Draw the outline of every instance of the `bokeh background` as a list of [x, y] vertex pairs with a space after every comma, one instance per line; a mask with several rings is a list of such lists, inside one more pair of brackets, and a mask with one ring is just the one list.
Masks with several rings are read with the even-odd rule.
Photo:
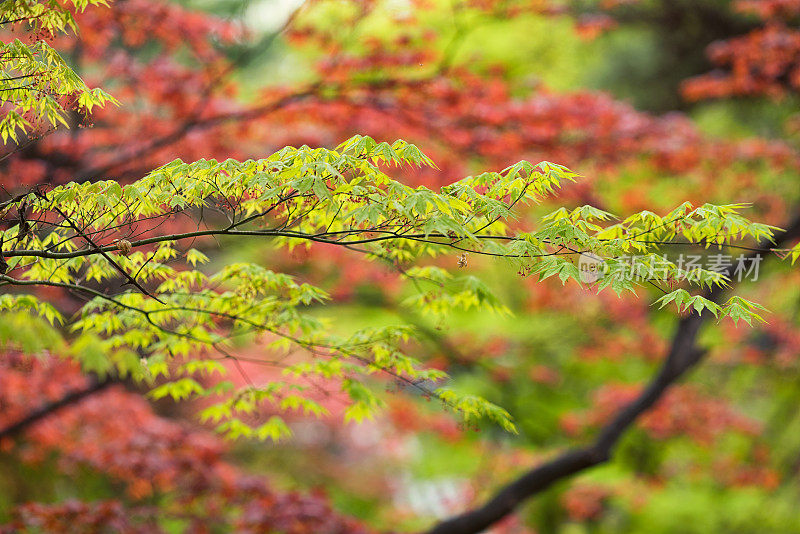
[[[195, 0], [191, 1], [121, 0], [77, 14], [80, 34], [57, 37], [54, 43], [89, 84], [103, 87], [122, 102], [92, 115], [92, 126], [32, 138], [0, 160], [0, 182], [9, 191], [39, 183], [112, 179], [131, 181], [171, 159], [263, 157], [288, 144], [333, 147], [356, 132], [389, 141], [400, 138], [416, 144], [437, 163], [439, 170], [395, 170], [406, 183], [436, 188], [482, 170], [498, 170], [521, 159], [563, 163], [583, 176], [554, 199], [557, 205], [591, 204], [624, 216], [643, 209], [665, 212], [684, 202], [751, 203], [747, 216], [784, 228], [800, 214], [800, 28], [800, 2], [792, 0]], [[442, 322], [416, 315], [401, 304], [409, 291], [382, 265], [320, 246], [286, 252], [262, 241], [201, 243], [216, 267], [246, 258], [323, 286], [336, 298], [319, 312], [342, 331], [405, 320], [419, 327], [419, 358], [452, 374], [454, 385], [508, 408], [521, 430], [516, 436], [490, 426], [467, 429], [433, 403], [386, 380], [387, 409], [362, 424], [342, 424], [335, 390], [325, 397], [332, 417], [291, 416], [294, 437], [281, 443], [225, 442], [196, 420], [199, 403], [150, 402], [136, 385], [123, 383], [92, 392], [0, 443], [0, 520], [11, 533], [25, 525], [33, 532], [300, 532], [415, 531], [479, 503], [503, 482], [571, 445], [584, 443], [648, 381], [664, 358], [679, 317], [649, 305], [658, 294], [644, 288], [636, 298], [525, 276], [503, 263], [470, 257], [466, 268], [482, 276], [514, 314], [459, 313]], [[735, 289], [770, 309], [765, 325], [708, 324], [700, 336], [709, 356], [626, 435], [611, 462], [548, 489], [492, 533], [634, 533], [800, 532], [800, 327], [800, 272], [771, 252]], [[0, 360], [0, 427], [81, 388], [85, 380], [67, 361], [29, 358], [9, 349]], [[246, 369], [259, 380], [274, 378], [278, 372], [254, 363]], [[51, 295], [65, 311], [77, 309], [71, 295]], [[533, 208], [519, 221], [553, 209], [551, 204]], [[20, 325], [0, 321], [0, 329], [21, 333]], [[3, 29], [4, 39], [17, 37], [21, 29]], [[455, 268], [456, 256], [440, 261]]]

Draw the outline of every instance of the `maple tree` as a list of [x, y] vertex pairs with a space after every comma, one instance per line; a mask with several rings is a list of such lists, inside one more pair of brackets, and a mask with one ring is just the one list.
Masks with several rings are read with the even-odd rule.
[[[96, 126], [77, 137], [53, 135], [13, 152], [4, 171], [31, 184], [113, 176], [128, 181], [176, 156], [193, 159], [217, 153], [240, 158], [263, 155], [263, 146], [279, 147], [288, 142], [331, 146], [359, 131], [383, 139], [400, 137], [422, 143], [441, 169], [413, 169], [424, 158], [413, 146], [380, 144], [358, 137], [336, 151], [302, 149], [280, 151], [264, 161], [175, 163], [125, 187], [109, 181], [24, 193], [5, 206], [12, 215], [8, 241], [27, 248], [6, 258], [24, 258], [28, 249], [35, 251], [43, 236], [19, 231], [25, 226], [49, 225], [66, 250], [73, 240], [95, 282], [112, 283], [122, 267], [138, 285], [164, 276], [161, 289], [139, 288], [126, 296], [128, 306], [159, 306], [152, 301], [197, 283], [233, 282], [240, 290], [228, 304], [216, 301], [213, 292], [171, 318], [190, 330], [163, 333], [163, 325], [144, 324], [107, 308], [83, 321], [85, 343], [72, 348], [89, 370], [109, 372], [108, 354], [120, 370], [138, 375], [165, 372], [167, 353], [155, 351], [145, 370], [138, 356], [123, 349], [130, 340], [118, 332], [105, 339], [92, 339], [100, 321], [111, 320], [160, 342], [155, 348], [174, 346], [194, 357], [213, 339], [191, 339], [227, 330], [227, 323], [199, 318], [201, 306], [210, 316], [245, 310], [238, 328], [246, 334], [267, 310], [246, 309], [254, 295], [270, 290], [283, 300], [279, 310], [308, 328], [317, 318], [301, 314], [302, 302], [323, 293], [265, 270], [229, 269], [212, 278], [188, 267], [166, 265], [177, 249], [169, 244], [139, 256], [133, 247], [146, 247], [186, 231], [186, 207], [215, 196], [215, 206], [234, 219], [207, 232], [235, 235], [244, 210], [258, 208], [287, 218], [268, 219], [279, 226], [253, 229], [264, 236], [329, 241], [308, 253], [311, 264], [321, 254], [344, 266], [351, 254], [331, 231], [353, 236], [388, 230], [391, 247], [356, 242], [375, 257], [389, 257], [396, 268], [431, 249], [438, 254], [466, 242], [462, 216], [479, 217], [491, 212], [476, 211], [476, 200], [505, 214], [510, 200], [504, 179], [519, 177], [521, 188], [556, 180], [564, 171], [557, 167], [510, 167], [505, 173], [482, 175], [439, 194], [401, 187], [387, 175], [398, 172], [385, 164], [404, 161], [403, 180], [440, 187], [469, 172], [471, 168], [504, 167], [520, 156], [549, 159], [601, 172], [651, 165], [663, 172], [684, 172], [712, 165], [716, 175], [720, 164], [757, 165], [765, 159], [777, 167], [794, 168], [794, 153], [778, 143], [708, 141], [683, 119], [655, 119], [605, 97], [588, 93], [561, 95], [538, 90], [521, 99], [503, 75], [481, 76], [453, 63], [447, 47], [439, 50], [411, 19], [401, 20], [395, 42], [369, 41], [347, 48], [335, 27], [310, 25], [299, 15], [288, 30], [291, 40], [319, 47], [327, 53], [319, 66], [320, 80], [301, 87], [267, 89], [260, 105], [247, 107], [230, 98], [223, 56], [208, 46], [204, 36], [211, 30], [230, 40], [236, 32], [199, 16], [192, 24], [169, 26], [188, 14], [178, 8], [144, 2], [126, 2], [111, 9], [117, 32], [103, 9], [86, 11], [80, 53], [103, 66], [115, 48], [110, 44], [120, 33], [128, 46], [142, 45], [145, 35], [154, 35], [171, 52], [187, 41], [203, 68], [188, 67], [164, 58], [142, 64], [137, 54], [118, 53], [109, 72], [126, 80], [128, 90], [112, 91], [121, 101], [142, 100], [136, 111], [110, 107], [96, 113]], [[684, 206], [680, 221], [693, 224], [683, 229], [671, 218], [642, 213], [620, 225], [597, 229], [589, 218], [605, 216], [589, 208], [554, 212], [523, 250], [497, 245], [468, 249], [471, 264], [481, 252], [500, 255], [555, 254], [545, 261], [522, 260], [515, 267], [526, 274], [530, 268], [577, 279], [578, 271], [566, 257], [587, 249], [613, 256], [639, 246], [616, 231], [664, 241], [674, 229], [699, 242], [740, 224], [756, 239], [770, 230], [741, 220], [733, 208], [707, 206], [697, 209]], [[451, 306], [488, 295], [468, 277], [451, 286], [441, 265], [405, 273], [408, 278], [434, 279], [433, 291], [422, 293], [419, 303], [447, 316]], [[660, 376], [645, 402], [633, 398], [626, 413], [636, 415], [701, 356], [690, 349], [701, 320], [686, 318], [675, 340], [690, 344], [669, 361], [682, 362]], [[272, 397], [278, 404], [318, 411], [316, 399], [278, 391], [254, 392], [246, 382], [226, 406], [251, 410], [256, 396]], [[303, 168], [324, 169], [325, 179], [290, 182], [299, 193], [284, 199], [279, 188], [262, 177], [273, 163], [289, 176]], [[690, 196], [723, 196], [729, 179], [759, 189], [746, 172], [734, 171], [713, 182], [686, 184]], [[367, 180], [369, 204], [345, 193], [339, 230], [332, 230], [337, 214], [315, 211], [352, 186], [352, 179]], [[56, 281], [46, 267], [58, 269], [66, 258], [52, 257], [33, 263], [31, 275], [39, 274], [84, 294], [98, 289], [74, 284], [69, 271]], [[545, 467], [564, 466], [556, 477], [606, 459], [592, 447]], [[209, 385], [180, 377], [155, 391], [177, 397], [208, 390]], [[135, 225], [144, 234], [133, 240], [120, 233], [133, 227], [137, 216], [177, 219], [163, 226]], [[717, 310], [718, 291], [690, 301], [679, 289], [671, 294], [681, 302]], [[397, 203], [411, 202], [413, 196], [426, 205], [410, 209], [407, 223], [392, 227]], [[347, 392], [359, 412], [376, 401], [352, 381]], [[490, 4], [469, 6], [490, 21], [507, 16], [509, 7]], [[770, 197], [770, 222], [785, 226], [786, 201]], [[431, 227], [417, 226], [427, 243], [398, 243], [397, 231], [412, 232], [420, 221]], [[588, 185], [565, 189], [566, 200], [593, 201]], [[381, 12], [364, 7], [344, 16], [354, 26]], [[189, 191], [189, 173], [212, 176], [204, 190]], [[263, 435], [279, 436], [285, 429], [278, 418], [258, 427]], [[733, 300], [723, 311], [751, 317], [747, 303]], [[611, 446], [630, 421], [612, 425], [603, 446]], [[300, 347], [317, 351], [331, 339], [300, 338]], [[362, 332], [364, 343], [378, 335], [397, 338], [404, 330]], [[509, 237], [526, 227], [515, 223], [486, 238]], [[396, 369], [410, 369], [404, 352], [389, 352]], [[413, 380], [439, 377], [441, 372], [431, 369], [402, 377]], [[60, 342], [45, 325], [38, 325], [34, 337]], [[233, 418], [223, 428], [234, 434], [251, 432]], [[674, 264], [664, 272], [663, 283], [682, 277]], [[227, 415], [225, 404], [206, 409], [209, 418]], [[631, 400], [630, 389], [613, 395], [617, 406]], [[107, 232], [94, 215], [123, 225]], [[186, 364], [185, 371], [217, 368], [213, 363]], [[355, 278], [376, 272], [368, 265], [348, 273]], [[509, 421], [488, 404], [479, 403], [480, 410]], [[272, 203], [265, 204], [241, 194], [257, 192]], [[193, 251], [185, 256], [190, 264], [205, 257]], [[350, 357], [364, 356], [335, 340]], [[435, 283], [446, 284], [453, 293], [438, 293]], [[203, 221], [220, 223], [222, 214], [210, 214]], [[280, 226], [301, 228], [280, 236]], [[429, 66], [420, 75], [413, 73], [420, 62]], [[548, 249], [566, 230], [571, 236]], [[702, 273], [708, 284], [720, 273]], [[495, 180], [500, 186], [484, 192], [483, 187]], [[468, 517], [469, 528], [479, 528], [480, 522]], [[250, 179], [234, 185], [231, 175]], [[396, 197], [384, 195], [387, 187], [395, 188]], [[384, 285], [397, 276], [378, 276]], [[360, 362], [346, 371], [360, 374]], [[620, 276], [618, 289], [630, 285]], [[217, 356], [234, 362], [236, 354]], [[183, 85], [157, 82], [180, 79]], [[468, 203], [454, 205], [460, 194]], [[782, 237], [790, 241], [794, 226]], [[603, 416], [588, 419], [599, 425]], [[6, 282], [23, 283], [18, 276]]]
[[[260, 532], [267, 528], [288, 532], [358, 532], [367, 531], [353, 521], [337, 516], [321, 496], [275, 492], [262, 478], [242, 473], [223, 459], [224, 446], [211, 435], [156, 416], [142, 397], [108, 381], [90, 390], [97, 393], [80, 403], [70, 407], [58, 418], [51, 418], [32, 428], [24, 442], [7, 444], [27, 465], [45, 467], [53, 450], [59, 451], [60, 470], [74, 474], [88, 465], [123, 486], [127, 499], [88, 502], [32, 503], [15, 508], [10, 521], [0, 528], [3, 532], [74, 532], [79, 528], [89, 531], [94, 528], [119, 532], [158, 532], [177, 527], [199, 531], [222, 528], [239, 532]], [[55, 358], [33, 360], [16, 351], [6, 351], [2, 362], [4, 423], [18, 420], [30, 414], [30, 388], [35, 387], [39, 394], [32, 400], [61, 399], [65, 393], [85, 391], [87, 379], [74, 364]], [[115, 417], [108, 418], [108, 406], [115, 406]], [[4, 494], [12, 495], [15, 488], [4, 486]]]
[[683, 91], [687, 98], [694, 99], [740, 95], [765, 95], [775, 97], [781, 96], [788, 90], [796, 90], [800, 84], [800, 70], [798, 66], [800, 34], [791, 25], [791, 21], [800, 15], [800, 3], [786, 0], [756, 1], [745, 0], [734, 3], [734, 9], [745, 13], [752, 14], [763, 20], [763, 26], [743, 35], [715, 43], [708, 50], [708, 55], [713, 63], [724, 69], [689, 80], [685, 84]]

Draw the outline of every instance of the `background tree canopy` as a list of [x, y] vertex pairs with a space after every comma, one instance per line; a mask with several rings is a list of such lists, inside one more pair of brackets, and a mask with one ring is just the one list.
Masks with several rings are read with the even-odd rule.
[[798, 529], [798, 329], [800, 233], [796, 98], [800, 80], [800, 2], [789, 0], [666, 2], [369, 1], [213, 2], [7, 0], [0, 3], [1, 65], [0, 332], [0, 521], [7, 532], [355, 532], [366, 531], [495, 532], [793, 532]]

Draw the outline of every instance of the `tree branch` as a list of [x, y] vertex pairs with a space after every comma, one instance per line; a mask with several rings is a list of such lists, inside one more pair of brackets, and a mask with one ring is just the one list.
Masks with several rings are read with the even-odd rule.
[[100, 247], [82, 230], [60, 209], [55, 208], [55, 211], [73, 228], [77, 235], [84, 239], [92, 248], [104, 258], [132, 285], [148, 296], [163, 304], [165, 303], [145, 288], [132, 276], [126, 271]]
[[[602, 428], [598, 437], [591, 445], [571, 450], [527, 472], [501, 489], [483, 505], [442, 522], [430, 529], [427, 534], [477, 534], [514, 512], [520, 504], [559, 481], [609, 460], [616, 444], [624, 433], [639, 417], [660, 400], [666, 390], [689, 370], [702, 360], [706, 352], [696, 346], [697, 336], [702, 325], [711, 314], [707, 311], [701, 315], [694, 312], [680, 321], [667, 356], [657, 374], [637, 398], [618, 412], [611, 422]], [[762, 243], [760, 248], [769, 249], [771, 245], [776, 248], [800, 236], [800, 215], [794, 219], [785, 232], [776, 236], [776, 244]], [[710, 300], [719, 303], [724, 292], [722, 288], [717, 287], [703, 295]], [[725, 274], [729, 277], [734, 273], [732, 265]]]
[[53, 414], [64, 408], [77, 403], [87, 397], [104, 390], [115, 382], [110, 379], [93, 382], [83, 389], [72, 391], [66, 394], [62, 398], [44, 405], [30, 413], [18, 421], [0, 429], [0, 440], [13, 437], [26, 429], [35, 423]]

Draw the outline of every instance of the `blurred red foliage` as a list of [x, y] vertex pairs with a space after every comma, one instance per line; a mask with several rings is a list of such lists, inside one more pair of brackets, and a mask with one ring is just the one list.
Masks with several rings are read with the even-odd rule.
[[[787, 209], [783, 197], [761, 190], [747, 165], [765, 163], [779, 169], [800, 167], [797, 155], [784, 144], [762, 140], [720, 141], [703, 136], [684, 115], [651, 116], [606, 95], [585, 91], [557, 93], [542, 87], [510, 84], [501, 67], [480, 74], [455, 64], [430, 44], [441, 37], [417, 24], [413, 11], [397, 15], [392, 39], [364, 38], [356, 52], [347, 49], [334, 31], [310, 25], [292, 24], [287, 31], [288, 42], [323, 57], [315, 64], [316, 82], [264, 89], [252, 103], [239, 98], [230, 75], [238, 64], [221, 50], [244, 37], [243, 30], [210, 16], [154, 0], [128, 0], [107, 8], [92, 8], [78, 16], [80, 38], [57, 38], [55, 44], [70, 54], [91, 85], [103, 85], [124, 104], [94, 113], [92, 128], [55, 133], [27, 146], [0, 163], [0, 183], [8, 187], [110, 177], [131, 180], [171, 159], [261, 157], [286, 144], [334, 145], [356, 133], [415, 142], [436, 161], [441, 171], [395, 170], [406, 182], [436, 187], [480, 168], [498, 169], [521, 158], [548, 160], [598, 172], [641, 166], [678, 176], [688, 195], [714, 196], [722, 169], [734, 172], [743, 195], [762, 202], [778, 224]], [[32, 463], [56, 451], [64, 473], [85, 465], [125, 485], [126, 496], [113, 502], [33, 504], [17, 507], [9, 532], [27, 528], [74, 533], [74, 524], [114, 524], [123, 532], [151, 531], [163, 513], [188, 522], [196, 533], [216, 524], [242, 532], [360, 532], [363, 528], [332, 512], [324, 497], [275, 492], [260, 478], [248, 477], [224, 461], [225, 447], [216, 437], [157, 416], [140, 396], [117, 386], [35, 425], [22, 443], [2, 445]], [[710, 50], [711, 59], [728, 71], [687, 81], [685, 89], [688, 99], [745, 94], [777, 95], [800, 85], [798, 32], [784, 21], [800, 12], [800, 2], [791, 0], [739, 1], [738, 6], [765, 19], [765, 26], [747, 35], [717, 44]], [[640, 424], [655, 440], [684, 435], [708, 445], [726, 431], [757, 435], [759, 426], [723, 401], [686, 386], [674, 389]], [[0, 359], [0, 424], [5, 425], [24, 417], [31, 407], [85, 384], [85, 380], [71, 365], [51, 359], [36, 362], [10, 352]], [[664, 338], [653, 329], [641, 307], [604, 292], [593, 303], [637, 335], [610, 335], [606, 325], [587, 321], [584, 360], [617, 359], [635, 354], [656, 357], [664, 353]], [[343, 251], [315, 247], [287, 261], [303, 264], [309, 279], [333, 278], [335, 298], [352, 298], [362, 284], [397, 290], [397, 278], [370, 264], [353, 262]], [[572, 433], [601, 424], [639, 392], [639, 386], [623, 384], [601, 387], [587, 412], [565, 417], [562, 425]], [[433, 429], [450, 440], [463, 435], [447, 418], [425, 415], [400, 400], [389, 407], [390, 420], [406, 430]], [[528, 307], [567, 311], [588, 300], [578, 289], [526, 282]], [[578, 488], [566, 495], [564, 505], [575, 520], [591, 519], [601, 512], [607, 492], [599, 488]], [[545, 2], [503, 2], [476, 0], [471, 6], [501, 19], [528, 10], [552, 12]], [[793, 359], [798, 337], [778, 321], [766, 330], [784, 347], [779, 358]], [[728, 470], [732, 484], [753, 479], [770, 486], [773, 474], [740, 466]], [[525, 376], [538, 383], [554, 386], [562, 379], [556, 366], [534, 365]], [[650, 204], [645, 183], [622, 196], [625, 209], [638, 210]], [[612, 27], [609, 18], [579, 20], [578, 29], [587, 38]], [[493, 339], [470, 358], [496, 357], [512, 348]], [[592, 177], [564, 194], [568, 200], [590, 200]], [[175, 502], [154, 509], [142, 502], [168, 491]], [[351, 22], [355, 26], [373, 10], [373, 2], [360, 2]], [[495, 379], [512, 380], [512, 369], [493, 367]], [[609, 9], [632, 1], [606, 0], [601, 6]], [[751, 346], [754, 360], [765, 352]], [[414, 7], [427, 10], [425, 2], [416, 0]]]
[[688, 80], [683, 84], [683, 94], [689, 100], [735, 96], [745, 96], [762, 95], [772, 97], [781, 97], [788, 91], [797, 91], [800, 87], [800, 31], [791, 21], [800, 15], [800, 0], [742, 0], [734, 3], [734, 8], [744, 13], [753, 14], [764, 20], [764, 25], [744, 35], [713, 43], [707, 50], [709, 58], [720, 70]]
[[[713, 445], [714, 441], [724, 433], [732, 431], [754, 436], [759, 434], [760, 426], [757, 422], [739, 413], [724, 400], [706, 394], [689, 385], [683, 385], [672, 388], [642, 419], [639, 424], [652, 438], [661, 440], [677, 436], [686, 436], [703, 445]], [[641, 386], [633, 384], [608, 384], [601, 387], [594, 395], [591, 408], [581, 414], [569, 414], [562, 421], [563, 427], [570, 433], [576, 433], [587, 427], [597, 427], [606, 423], [624, 406], [640, 395]]]
[[606, 487], [594, 484], [586, 483], [579, 483], [572, 486], [564, 493], [561, 499], [564, 507], [571, 520], [583, 522], [599, 518], [603, 513], [605, 506], [605, 502], [611, 495], [611, 491]]
[[[120, 385], [95, 394], [36, 423], [26, 432], [24, 440], [2, 442], [2, 450], [32, 464], [43, 461], [55, 452], [59, 472], [69, 474], [88, 468], [109, 478], [124, 487], [125, 495], [114, 501], [87, 503], [69, 501], [56, 504], [30, 504], [18, 506], [13, 513], [14, 519], [0, 530], [13, 533], [42, 527], [48, 532], [93, 532], [92, 525], [114, 526], [120, 532], [159, 532], [159, 521], [170, 520], [186, 521], [187, 532], [209, 532], [216, 528], [232, 529], [237, 532], [336, 533], [368, 532], [366, 528], [333, 512], [324, 495], [274, 491], [263, 478], [244, 474], [224, 459], [227, 448], [220, 439], [205, 431], [192, 429], [189, 425], [159, 417], [142, 397]], [[6, 352], [0, 360], [0, 427], [14, 423], [39, 405], [85, 386], [87, 381], [75, 366], [56, 358], [32, 359], [15, 352]]]
[[[656, 117], [642, 113], [603, 94], [584, 92], [558, 94], [541, 87], [522, 88], [508, 83], [501, 67], [480, 75], [458, 65], [431, 44], [443, 38], [410, 17], [398, 17], [392, 39], [366, 35], [355, 51], [346, 48], [336, 30], [297, 22], [286, 28], [288, 40], [319, 56], [316, 80], [303, 84], [270, 86], [250, 105], [236, 98], [237, 87], [228, 74], [237, 67], [237, 59], [224, 55], [220, 46], [236, 44], [245, 34], [226, 22], [153, 0], [129, 0], [110, 9], [93, 8], [78, 16], [81, 38], [59, 37], [56, 43], [76, 58], [91, 84], [105, 86], [124, 104], [95, 112], [93, 129], [55, 133], [10, 157], [0, 169], [2, 182], [11, 183], [10, 176], [23, 177], [20, 185], [111, 177], [130, 180], [177, 156], [189, 161], [204, 157], [260, 157], [286, 144], [335, 145], [357, 132], [381, 139], [402, 138], [419, 144], [438, 164], [442, 171], [406, 171], [402, 177], [415, 184], [441, 185], [464, 176], [476, 163], [482, 168], [500, 168], [521, 159], [543, 159], [580, 167], [596, 164], [602, 168], [646, 161], [667, 172], [674, 173], [741, 162], [765, 160], [780, 167], [797, 165], [796, 157], [782, 144], [763, 141], [723, 142], [706, 139], [683, 116]], [[374, 9], [370, 2], [361, 2], [349, 23], [357, 26]], [[486, 16], [497, 16], [498, 2], [479, 3]], [[156, 47], [160, 54], [144, 54], [145, 46]]]

